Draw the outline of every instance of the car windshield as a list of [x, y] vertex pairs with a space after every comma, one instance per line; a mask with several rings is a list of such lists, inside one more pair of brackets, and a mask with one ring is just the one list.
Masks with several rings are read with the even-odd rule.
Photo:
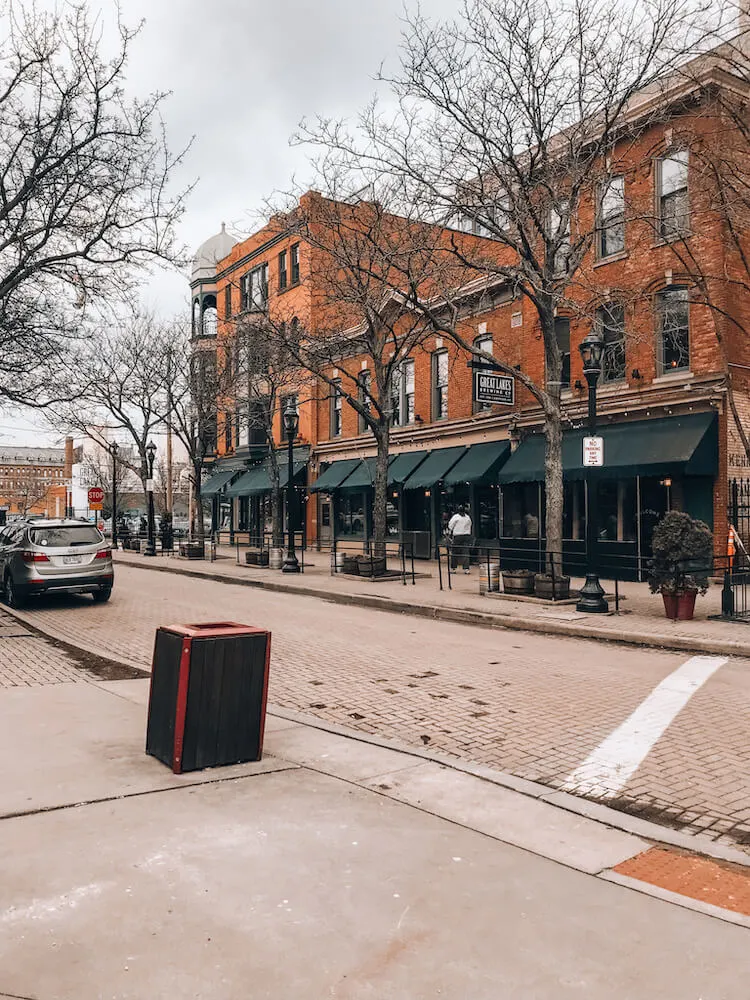
[[33, 528], [30, 532], [30, 539], [32, 544], [51, 547], [65, 547], [96, 544], [102, 541], [102, 535], [95, 526], [86, 524], [79, 526], [60, 526]]

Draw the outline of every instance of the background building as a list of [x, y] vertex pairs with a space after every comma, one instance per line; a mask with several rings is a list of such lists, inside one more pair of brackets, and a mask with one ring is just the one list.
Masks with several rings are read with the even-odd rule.
[[0, 507], [7, 515], [22, 514], [34, 514], [55, 517], [65, 516], [68, 503], [68, 489], [71, 479], [74, 454], [73, 439], [67, 437], [63, 448], [42, 448], [15, 446], [0, 446]]

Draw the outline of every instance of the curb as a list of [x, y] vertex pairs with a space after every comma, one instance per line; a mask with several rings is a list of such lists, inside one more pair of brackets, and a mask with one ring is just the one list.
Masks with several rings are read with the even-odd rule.
[[590, 640], [637, 647], [672, 650], [696, 654], [750, 656], [750, 642], [745, 643], [732, 640], [706, 639], [701, 640], [665, 634], [637, 635], [624, 632], [614, 633], [588, 626], [523, 618], [515, 615], [483, 612], [471, 609], [412, 603], [391, 598], [372, 595], [325, 592], [309, 587], [277, 584], [271, 581], [254, 580], [162, 565], [155, 565], [116, 559], [118, 564], [154, 572], [160, 572], [280, 593], [288, 593], [310, 597], [330, 603], [357, 607], [491, 629], [504, 629]]
[[[318, 717], [273, 705], [268, 705], [268, 714], [288, 721], [378, 747], [393, 750], [418, 760], [435, 763], [458, 772], [467, 774], [617, 830], [657, 844], [662, 844], [693, 852], [715, 860], [728, 862], [750, 869], [750, 856], [732, 848], [719, 844], [702, 834], [686, 834], [612, 808], [602, 803], [581, 798], [569, 793], [501, 771], [435, 753], [394, 740], [354, 730], [323, 720]], [[40, 635], [69, 647], [104, 658], [91, 646], [62, 637], [48, 626], [32, 622], [32, 626]], [[144, 673], [144, 667], [124, 657], [107, 656], [110, 661]], [[26, 617], [14, 609], [7, 609], [7, 613], [26, 623]]]

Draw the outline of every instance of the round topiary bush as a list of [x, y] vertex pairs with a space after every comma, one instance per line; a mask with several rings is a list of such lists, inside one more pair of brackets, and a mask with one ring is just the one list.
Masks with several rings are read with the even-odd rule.
[[708, 578], [712, 572], [713, 556], [713, 534], [706, 524], [683, 512], [671, 511], [655, 526], [652, 538], [652, 558], [650, 562], [648, 580], [651, 592], [673, 594], [693, 591], [703, 593], [708, 589]]

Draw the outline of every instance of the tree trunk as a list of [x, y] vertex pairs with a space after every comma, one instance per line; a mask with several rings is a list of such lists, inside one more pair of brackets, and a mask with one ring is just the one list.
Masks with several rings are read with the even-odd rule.
[[545, 504], [547, 571], [551, 571], [553, 564], [556, 575], [562, 571], [563, 479], [562, 446], [562, 430], [559, 406], [549, 411], [545, 419], [545, 484], [546, 500]]
[[377, 452], [374, 483], [373, 514], [373, 554], [376, 559], [385, 558], [385, 550], [387, 519], [387, 484], [389, 449], [389, 427], [380, 427], [376, 432]]
[[545, 511], [546, 565], [547, 571], [562, 572], [563, 498], [562, 432], [561, 413], [561, 396], [562, 358], [557, 342], [554, 311], [551, 305], [540, 314], [545, 349], [546, 395], [544, 402], [545, 434]]
[[202, 462], [193, 463], [193, 472], [191, 486], [193, 498], [193, 511], [192, 509], [193, 522], [190, 526], [190, 537], [200, 542], [204, 541], [205, 533], [202, 503], [201, 480]]

